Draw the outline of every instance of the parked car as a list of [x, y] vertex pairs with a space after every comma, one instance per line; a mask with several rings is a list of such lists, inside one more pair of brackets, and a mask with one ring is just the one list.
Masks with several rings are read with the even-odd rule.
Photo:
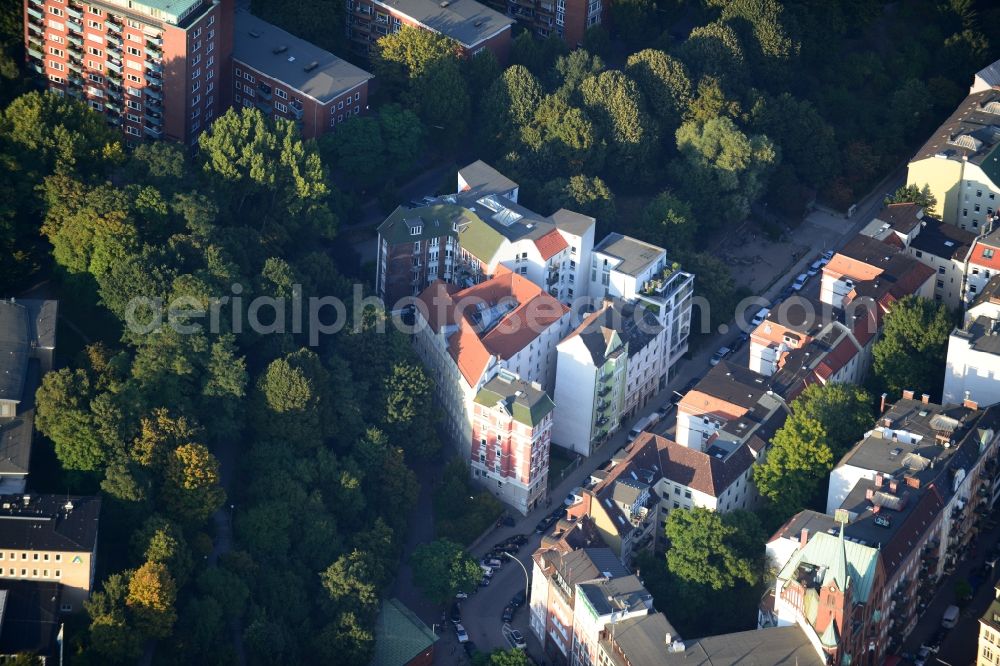
[[914, 666], [924, 666], [926, 665], [931, 654], [931, 651], [926, 647], [922, 646], [919, 650], [913, 661]]
[[510, 640], [513, 646], [517, 649], [525, 649], [527, 646], [526, 642], [522, 634], [516, 629], [512, 629], [510, 632]]
[[582, 502], [583, 501], [582, 494], [582, 487], [577, 487], [564, 499], [563, 504], [567, 507], [573, 506]]
[[510, 602], [510, 605], [516, 608], [523, 606], [526, 600], [524, 589], [518, 592], [518, 593], [514, 595]]
[[450, 618], [453, 624], [458, 625], [462, 622], [461, 612], [461, 608], [459, 603], [456, 600], [451, 607], [450, 614]]
[[771, 310], [765, 307], [758, 310], [754, 316], [751, 321], [751, 325], [755, 327], [761, 324], [767, 317]]
[[796, 292], [801, 290], [805, 285], [808, 280], [809, 275], [805, 273], [798, 275], [795, 280], [791, 286], [792, 290]]
[[958, 606], [954, 605], [949, 605], [942, 615], [941, 626], [946, 629], [951, 629], [955, 627], [959, 618], [960, 610]]
[[780, 293], [778, 298], [778, 302], [782, 301], [786, 299], [793, 294], [795, 290], [792, 285], [786, 285]]
[[458, 592], [455, 596], [455, 598], [459, 600], [463, 600], [468, 599], [468, 594], [464, 592]]
[[490, 577], [485, 575], [484, 575], [479, 584], [480, 587], [485, 587], [489, 586], [490, 582]]
[[716, 351], [712, 356], [710, 360], [710, 365], [714, 366], [718, 365], [721, 361], [732, 353], [732, 351], [729, 347], [723, 346]]
[[510, 606], [506, 606], [503, 610], [502, 616], [502, 620], [504, 623], [508, 623], [512, 620], [514, 612], [514, 608]]
[[464, 627], [460, 623], [455, 625], [456, 636], [459, 643], [465, 643], [469, 641], [468, 635]]
[[498, 559], [485, 559], [480, 562], [480, 564], [484, 569], [488, 568], [493, 569], [498, 569], [502, 567], [502, 562]]
[[822, 253], [821, 257], [821, 261], [823, 261], [825, 266], [830, 261], [835, 254], [833, 250], [827, 250]]
[[683, 399], [684, 395], [683, 393], [676, 391], [672, 391], [670, 397], [670, 403], [675, 406]]
[[812, 263], [806, 273], [810, 276], [814, 276], [820, 272], [825, 265], [825, 262], [821, 259]]

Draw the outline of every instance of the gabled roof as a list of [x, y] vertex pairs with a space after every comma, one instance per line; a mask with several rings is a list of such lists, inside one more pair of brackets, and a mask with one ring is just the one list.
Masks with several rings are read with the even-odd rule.
[[802, 628], [797, 625], [791, 625], [712, 636], [686, 641], [684, 652], [663, 654], [656, 662], [643, 662], [642, 666], [649, 663], [665, 666], [823, 666], [827, 663], [820, 657]]
[[918, 204], [910, 202], [905, 202], [901, 203], [892, 203], [887, 205], [882, 211], [877, 214], [877, 219], [889, 224], [894, 229], [904, 234], [908, 234], [915, 228], [920, 225], [923, 215], [923, 207]]
[[0, 400], [21, 401], [27, 373], [31, 339], [28, 308], [21, 304], [5, 300], [0, 302]]
[[846, 558], [846, 575], [850, 578], [853, 600], [857, 603], [866, 603], [871, 593], [876, 572], [879, 549], [848, 541], [841, 541], [839, 537], [823, 532], [812, 535], [805, 547], [796, 551], [782, 569], [777, 578], [784, 580], [794, 579], [800, 565], [807, 564], [815, 567], [830, 567], [842, 557]]
[[552, 230], [540, 238], [533, 240], [543, 260], [547, 260], [568, 247], [568, 244], [557, 229], [553, 228]]
[[399, 599], [383, 600], [375, 628], [375, 643], [374, 656], [370, 666], [405, 666], [435, 643], [439, 637], [429, 628], [408, 608]]
[[628, 355], [633, 356], [647, 346], [663, 329], [653, 314], [647, 309], [619, 299], [606, 299], [600, 309], [584, 318], [580, 325], [564, 338], [559, 344], [579, 337], [590, 354], [594, 367], [602, 367], [608, 359], [617, 355], [619, 349], [627, 345]]

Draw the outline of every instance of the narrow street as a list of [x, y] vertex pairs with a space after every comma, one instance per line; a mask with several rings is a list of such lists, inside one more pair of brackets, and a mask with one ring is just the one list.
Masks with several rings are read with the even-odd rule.
[[[659, 394], [616, 433], [563, 479], [550, 493], [552, 507], [542, 507], [519, 519], [515, 526], [495, 529], [471, 550], [478, 560], [496, 543], [516, 534], [529, 535], [529, 541], [517, 555], [530, 574], [532, 565], [531, 554], [540, 546], [541, 536], [534, 533], [535, 525], [556, 506], [576, 487], [582, 485], [596, 468], [626, 443], [627, 433], [633, 423], [657, 410], [668, 401], [672, 391], [681, 389], [690, 381], [704, 375], [710, 367], [709, 359], [719, 346], [732, 344], [742, 332], [732, 322], [705, 343], [692, 359], [682, 362], [676, 377]], [[825, 249], [838, 250], [860, 230], [880, 208], [885, 192], [894, 190], [902, 183], [904, 172], [901, 168], [882, 183], [858, 205], [858, 211], [850, 221], [822, 211], [811, 213], [802, 224], [791, 232], [789, 242], [812, 249], [794, 260], [785, 252], [788, 264], [774, 266], [770, 274], [762, 277], [770, 285], [760, 296], [770, 302]], [[473, 594], [461, 604], [463, 625], [479, 651], [510, 647], [502, 632], [502, 611], [516, 593], [524, 588], [524, 572], [514, 563], [508, 562], [494, 576], [490, 585]], [[464, 652], [458, 644], [453, 630], [448, 625], [435, 653], [435, 664], [454, 664], [466, 659]], [[516, 612], [511, 626], [519, 630], [527, 640], [529, 654], [541, 663], [545, 660], [541, 645], [529, 629], [529, 612], [527, 604]], [[432, 615], [420, 615], [428, 625], [440, 621], [440, 609]], [[745, 347], [735, 358], [741, 362], [747, 361]], [[815, 289], [819, 278], [813, 277], [809, 286]], [[671, 428], [675, 419], [667, 417]]]

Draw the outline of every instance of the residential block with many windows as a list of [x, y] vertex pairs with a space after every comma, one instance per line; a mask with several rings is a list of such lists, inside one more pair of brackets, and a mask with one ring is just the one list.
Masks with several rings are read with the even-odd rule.
[[189, 144], [224, 108], [223, 92], [218, 88], [231, 51], [233, 0], [108, 0], [81, 2], [74, 0], [25, 0], [25, 40], [28, 60], [32, 69], [46, 77], [50, 91], [78, 98], [95, 111], [105, 115], [111, 125], [120, 126], [130, 143], [145, 138], [167, 138]]

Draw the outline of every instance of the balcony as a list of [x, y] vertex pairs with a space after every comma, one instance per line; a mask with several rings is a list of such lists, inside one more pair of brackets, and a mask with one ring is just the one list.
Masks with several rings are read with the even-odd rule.
[[84, 97], [81, 90], [76, 88], [71, 88], [66, 90], [66, 95], [74, 98], [80, 100]]
[[39, 7], [43, 7], [44, 3], [44, 0], [29, 0], [31, 4], [35, 5]]
[[147, 55], [147, 57], [151, 56], [157, 58], [162, 58], [163, 52], [161, 47], [152, 43], [151, 40], [147, 40], [145, 47]]
[[118, 116], [108, 116], [107, 121], [110, 126], [120, 126], [122, 123], [122, 119]]
[[28, 29], [31, 33], [41, 37], [45, 36], [44, 35], [44, 28], [38, 25], [33, 22], [29, 22], [27, 25]]
[[108, 31], [119, 34], [122, 32], [122, 27], [120, 23], [115, 19], [111, 17], [108, 17], [105, 23]]
[[597, 404], [597, 411], [600, 413], [606, 412], [606, 411], [610, 406], [610, 402], [606, 400], [600, 400]]
[[120, 74], [122, 70], [121, 64], [114, 61], [109, 58], [106, 62], [107, 71], [114, 72]]
[[162, 117], [158, 114], [154, 114], [147, 110], [144, 115], [146, 121], [148, 125], [156, 127], [162, 127], [163, 123]]
[[27, 12], [30, 17], [38, 20], [44, 22], [44, 14], [40, 11], [32, 7], [28, 7]]
[[610, 421], [606, 417], [602, 417], [597, 419], [596, 423], [597, 427], [604, 427]]
[[[258, 99], [255, 103], [256, 107], [264, 113], [269, 115], [273, 110], [273, 106], [271, 102], [267, 100]], [[414, 268], [419, 268], [419, 266], [415, 266]]]
[[68, 6], [65, 11], [68, 16], [80, 21], [84, 20], [83, 19], [83, 10], [79, 8]]
[[71, 19], [67, 19], [66, 24], [68, 28], [72, 31], [82, 33], [84, 29], [84, 26], [82, 22], [77, 20]]
[[163, 132], [161, 128], [154, 127], [147, 125], [144, 128], [145, 133], [152, 138], [159, 139], [163, 137]]
[[303, 108], [300, 102], [292, 102], [289, 106], [289, 111], [292, 116], [297, 120], [301, 120], [303, 116]]
[[158, 74], [162, 74], [162, 66], [159, 64], [151, 61], [147, 58], [146, 65], [147, 71], [152, 71]]
[[68, 69], [82, 75], [82, 64], [78, 63], [71, 60], [66, 63]]
[[110, 33], [105, 37], [106, 41], [109, 46], [114, 47], [120, 51], [122, 46], [122, 42], [121, 38], [117, 35], [111, 34]]
[[612, 387], [606, 385], [599, 390], [597, 394], [601, 398], [606, 396], [612, 391]]
[[145, 75], [147, 78], [158, 82], [162, 81], [162, 76], [159, 72], [152, 70], [147, 67], [145, 71]]
[[78, 59], [82, 58], [84, 54], [82, 46], [71, 44], [67, 46], [67, 50], [70, 56]]
[[32, 70], [39, 74], [45, 75], [45, 68], [41, 63], [35, 62], [31, 64]]
[[107, 78], [111, 81], [115, 82], [116, 84], [120, 85], [122, 81], [122, 75], [118, 72], [109, 69], [106, 73]]
[[40, 50], [31, 46], [27, 47], [27, 53], [32, 57], [40, 60], [44, 60], [44, 53]]
[[147, 98], [158, 102], [162, 101], [163, 97], [161, 91], [150, 87], [144, 88], [144, 92]]

